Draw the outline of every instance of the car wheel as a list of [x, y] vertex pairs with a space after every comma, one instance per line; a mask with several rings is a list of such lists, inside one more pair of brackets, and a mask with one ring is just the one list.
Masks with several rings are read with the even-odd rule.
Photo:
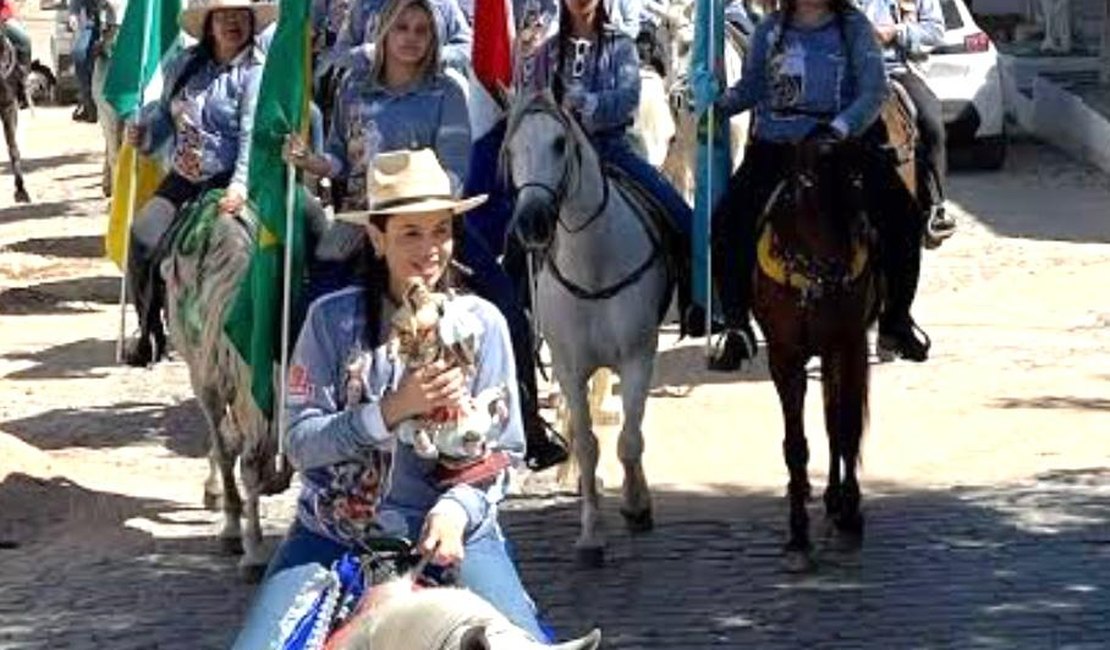
[[1007, 151], [1007, 143], [1004, 136], [977, 139], [972, 146], [970, 161], [971, 166], [977, 169], [994, 171], [1002, 168], [1005, 162]]

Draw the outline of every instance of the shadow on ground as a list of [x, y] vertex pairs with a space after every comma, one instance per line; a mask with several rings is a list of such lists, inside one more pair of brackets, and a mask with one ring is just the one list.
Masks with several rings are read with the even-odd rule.
[[[1095, 169], [1069, 159], [1062, 153], [1045, 146], [1027, 142], [1015, 142], [1010, 148], [1010, 158], [1005, 172], [952, 174], [949, 184], [949, 199], [964, 208], [993, 232], [1005, 237], [1052, 241], [1102, 243], [1110, 243], [1110, 217], [1106, 207], [1110, 202], [1110, 179]], [[1060, 205], [1059, 189], [1067, 186], [1069, 201], [1067, 205]]]
[[53, 346], [32, 352], [16, 352], [3, 355], [0, 358], [16, 361], [28, 361], [32, 363], [30, 367], [5, 375], [6, 379], [23, 380], [74, 378], [91, 378], [106, 377], [109, 372], [96, 370], [115, 366], [115, 341], [95, 339], [83, 339], [78, 341]]
[[7, 251], [51, 257], [57, 257], [79, 259], [96, 259], [104, 257], [104, 236], [74, 236], [66, 237], [35, 238], [0, 247], [0, 252]]
[[66, 201], [64, 202], [43, 202], [18, 205], [4, 208], [0, 208], [0, 225], [28, 220], [44, 219], [67, 216], [84, 214], [75, 201]]
[[[76, 650], [107, 648], [228, 648], [250, 596], [250, 588], [236, 578], [235, 559], [218, 553], [216, 541], [207, 531], [208, 513], [183, 509], [175, 504], [93, 491], [63, 479], [44, 480], [13, 473], [0, 484], [0, 549], [0, 575], [4, 575], [0, 598], [0, 646], [13, 650], [65, 647]], [[175, 532], [170, 537], [156, 537], [135, 525], [135, 521], [152, 522]]]
[[786, 527], [785, 500], [770, 493], [737, 493], [733, 487], [716, 494], [656, 492], [656, 531], [632, 538], [618, 526], [617, 502], [607, 499], [604, 509], [612, 533], [606, 567], [600, 570], [579, 569], [572, 559], [577, 530], [577, 508], [573, 503], [539, 499], [514, 500], [501, 517], [521, 556], [523, 579], [562, 635], [572, 635], [600, 625], [610, 648], [877, 648], [941, 647], [964, 648], [1044, 648], [1083, 643], [1092, 648], [1110, 644], [1110, 589], [1110, 500], [1106, 492], [1110, 468], [1044, 474], [1023, 487], [925, 491], [866, 485], [867, 538], [860, 553], [840, 551], [822, 533], [824, 525], [816, 502], [812, 508], [818, 567], [811, 575], [797, 576], [784, 571], [780, 550]]
[[116, 448], [137, 444], [161, 444], [174, 453], [191, 458], [201, 458], [207, 455], [208, 426], [195, 399], [190, 399], [179, 404], [169, 405], [162, 403], [125, 402], [102, 407], [69, 408], [49, 410], [30, 417], [10, 420], [0, 423], [0, 428], [27, 443], [42, 450], [55, 450], [76, 447], [97, 449]]
[[93, 311], [91, 304], [109, 305], [118, 303], [120, 278], [108, 276], [96, 276], [44, 282], [27, 287], [11, 288], [0, 292], [0, 315], [49, 314], [60, 314], [77, 313]]

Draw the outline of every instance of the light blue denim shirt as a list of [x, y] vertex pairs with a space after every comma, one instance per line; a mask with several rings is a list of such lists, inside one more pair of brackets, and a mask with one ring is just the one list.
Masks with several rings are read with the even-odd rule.
[[[167, 66], [162, 97], [157, 101], [143, 106], [137, 122], [146, 128], [146, 136], [140, 146], [141, 151], [150, 154], [168, 144], [172, 145], [171, 162], [174, 171], [190, 181], [202, 182], [224, 173], [233, 172], [231, 184], [237, 185], [245, 196], [249, 158], [250, 139], [265, 56], [258, 47], [250, 47], [225, 65], [209, 59], [190, 66], [189, 61], [202, 55], [198, 45], [179, 53]], [[171, 93], [183, 73], [190, 74], [178, 93], [171, 97]]]
[[535, 72], [531, 79], [523, 80], [524, 87], [536, 90], [552, 86], [557, 74], [566, 93], [581, 93], [584, 99], [578, 114], [581, 125], [590, 137], [605, 137], [624, 134], [633, 121], [639, 103], [640, 87], [639, 60], [635, 42], [622, 32], [608, 25], [596, 42], [568, 39], [562, 62], [558, 62], [558, 37], [552, 37], [540, 46], [534, 58]]
[[[358, 71], [368, 70], [372, 63], [373, 41], [379, 15], [388, 0], [352, 0], [346, 24], [339, 34], [335, 44], [325, 59], [324, 64], [348, 68]], [[465, 73], [470, 65], [473, 35], [471, 27], [457, 0], [430, 0], [435, 15], [438, 39], [441, 47], [441, 60], [444, 65]]]
[[336, 103], [325, 147], [331, 178], [346, 178], [349, 202], [346, 209], [357, 209], [366, 207], [366, 172], [373, 157], [380, 152], [404, 149], [433, 148], [451, 178], [453, 190], [459, 191], [467, 173], [471, 141], [468, 109], [464, 93], [455, 81], [443, 74], [438, 74], [404, 91], [393, 91], [368, 80], [367, 76], [352, 79], [344, 85]]
[[884, 49], [884, 59], [890, 72], [905, 71], [907, 58], [913, 58], [926, 54], [926, 48], [942, 44], [945, 33], [945, 21], [939, 0], [916, 0], [917, 17], [915, 21], [902, 21], [897, 19], [897, 7], [894, 0], [856, 0], [857, 7], [877, 26], [897, 25], [898, 29], [895, 40]]
[[[310, 530], [349, 545], [374, 535], [407, 535], [405, 520], [423, 516], [443, 501], [451, 501], [467, 513], [467, 535], [493, 521], [507, 484], [507, 471], [484, 490], [465, 484], [445, 489], [434, 481], [435, 461], [419, 458], [409, 446], [399, 443], [384, 421], [379, 404], [385, 393], [396, 390], [406, 368], [391, 359], [385, 344], [369, 351], [364, 347], [365, 294], [361, 288], [351, 288], [322, 297], [312, 304], [290, 362], [288, 428], [285, 448], [292, 464], [301, 474], [302, 490], [298, 502], [297, 519]], [[472, 394], [502, 384], [508, 391], [509, 418], [496, 445], [518, 464], [525, 447], [511, 344], [505, 319], [492, 304], [473, 296], [457, 296], [447, 309], [465, 309], [483, 325], [470, 389]], [[384, 301], [382, 323], [389, 323], [390, 301]], [[358, 403], [346, 403], [352, 395]]]
[[883, 59], [870, 22], [862, 13], [853, 10], [843, 16], [842, 21], [835, 18], [815, 27], [786, 26], [780, 45], [781, 15], [775, 12], [759, 23], [752, 40], [752, 51], [745, 61], [743, 77], [719, 99], [718, 105], [726, 117], [754, 108], [753, 133], [757, 138], [775, 142], [796, 142], [804, 139], [818, 123], [828, 123], [843, 134], [857, 136], [863, 133], [877, 118], [889, 91]]

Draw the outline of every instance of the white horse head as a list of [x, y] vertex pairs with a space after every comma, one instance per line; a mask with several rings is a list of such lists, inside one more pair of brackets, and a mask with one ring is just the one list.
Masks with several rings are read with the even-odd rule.
[[336, 650], [524, 650], [546, 648], [557, 650], [597, 650], [601, 637], [597, 629], [580, 639], [553, 646], [544, 644], [513, 624], [484, 599], [465, 589], [447, 588], [433, 588], [416, 591], [396, 589], [388, 600], [372, 608], [355, 620], [350, 632], [336, 645]]

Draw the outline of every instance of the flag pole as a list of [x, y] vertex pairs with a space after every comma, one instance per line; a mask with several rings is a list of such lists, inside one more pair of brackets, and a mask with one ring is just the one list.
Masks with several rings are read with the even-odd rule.
[[[126, 224], [123, 234], [123, 244], [121, 258], [122, 274], [120, 282], [119, 299], [119, 327], [117, 336], [116, 355], [116, 364], [123, 363], [126, 329], [127, 281], [130, 256], [130, 231], [135, 215], [135, 202], [137, 194], [139, 155], [137, 149], [132, 159], [130, 173], [130, 181], [126, 198]], [[144, 14], [144, 23], [142, 45], [140, 51], [140, 65], [145, 66], [148, 54], [149, 43], [153, 20], [153, 12], [147, 8]], [[143, 85], [143, 75], [139, 74], [136, 91], [140, 108], [142, 103]]]
[[[705, 325], [706, 339], [705, 352], [707, 360], [713, 357], [712, 335], [713, 307], [712, 242], [712, 219], [714, 198], [713, 187], [715, 128], [715, 106], [710, 104], [706, 116], [707, 159], [706, 188], [707, 205], [706, 226], [706, 266]], [[708, 50], [706, 58], [710, 65], [710, 73], [716, 75], [716, 62], [715, 58], [716, 48], [715, 38], [716, 34], [716, 0], [701, 0], [709, 4], [708, 30]]]
[[277, 417], [278, 449], [276, 464], [278, 473], [284, 472], [284, 457], [287, 422], [285, 417], [288, 395], [288, 371], [290, 336], [292, 271], [293, 263], [293, 248], [292, 244], [296, 193], [296, 171], [291, 162], [286, 164], [286, 212], [283, 260], [281, 340], [279, 358], [279, 398], [277, 410], [272, 417]]

